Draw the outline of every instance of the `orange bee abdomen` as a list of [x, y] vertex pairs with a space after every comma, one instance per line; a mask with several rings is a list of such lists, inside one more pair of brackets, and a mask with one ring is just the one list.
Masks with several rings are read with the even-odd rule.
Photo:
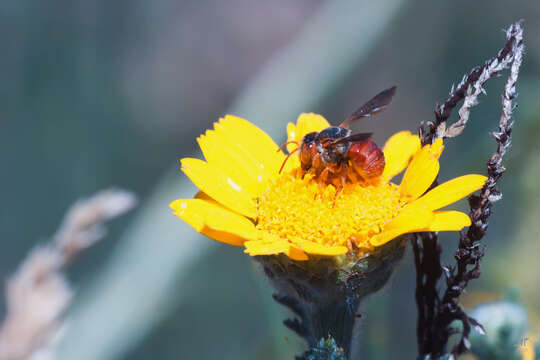
[[374, 141], [368, 140], [351, 144], [348, 151], [348, 157], [356, 172], [365, 180], [378, 177], [384, 172], [385, 162], [384, 154]]

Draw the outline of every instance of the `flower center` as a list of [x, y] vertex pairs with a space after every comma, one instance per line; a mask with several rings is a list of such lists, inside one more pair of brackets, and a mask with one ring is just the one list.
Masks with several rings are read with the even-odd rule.
[[326, 245], [343, 245], [349, 247], [353, 244], [362, 249], [370, 249], [368, 238], [380, 232], [383, 225], [398, 214], [403, 204], [400, 200], [399, 188], [393, 183], [383, 183], [376, 185], [368, 185], [361, 183], [347, 183], [339, 195], [335, 197], [336, 189], [333, 185], [320, 186], [307, 175], [302, 179], [292, 173], [288, 173], [276, 178], [258, 200], [257, 219], [257, 228], [294, 243], [304, 240]]

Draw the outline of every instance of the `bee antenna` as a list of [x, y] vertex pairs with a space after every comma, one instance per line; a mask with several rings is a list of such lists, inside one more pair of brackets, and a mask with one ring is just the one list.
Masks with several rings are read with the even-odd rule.
[[286, 163], [291, 156], [292, 155], [297, 151], [300, 149], [298, 148], [296, 148], [296, 149], [290, 152], [286, 157], [282, 164], [278, 173], [281, 174], [282, 171]]
[[288, 141], [281, 145], [276, 152], [278, 152], [284, 149], [287, 145], [292, 144], [296, 144], [298, 147], [298, 142], [293, 140], [292, 141]]

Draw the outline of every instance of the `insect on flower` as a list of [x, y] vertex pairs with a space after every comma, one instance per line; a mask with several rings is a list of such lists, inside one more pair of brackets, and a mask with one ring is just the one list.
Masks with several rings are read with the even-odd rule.
[[300, 142], [292, 141], [285, 143], [281, 148], [291, 143], [295, 143], [299, 146], [288, 154], [282, 165], [281, 172], [290, 156], [298, 151], [301, 167], [303, 174], [310, 173], [314, 175], [314, 179], [321, 184], [332, 184], [336, 186], [336, 198], [348, 179], [355, 182], [358, 176], [366, 182], [379, 177], [384, 172], [385, 160], [383, 152], [371, 138], [372, 133], [363, 133], [351, 134], [350, 125], [358, 120], [367, 117], [385, 110], [386, 106], [390, 103], [396, 91], [396, 87], [394, 86], [379, 93], [346, 118], [339, 126], [328, 127], [319, 132], [311, 132], [305, 135]]
[[[298, 157], [291, 157], [285, 166], [282, 174], [278, 173], [286, 157], [269, 135], [247, 120], [227, 114], [197, 139], [206, 160], [184, 157], [181, 162], [182, 170], [201, 191], [192, 199], [177, 199], [170, 204], [176, 215], [202, 234], [221, 242], [245, 247], [245, 252], [253, 256], [283, 254], [296, 261], [309, 260], [310, 256], [339, 256], [349, 253], [362, 256], [405, 234], [426, 231], [458, 231], [471, 224], [469, 216], [463, 212], [442, 209], [483, 187], [487, 178], [483, 175], [471, 174], [456, 177], [430, 189], [440, 170], [439, 158], [445, 148], [440, 137], [430, 144], [422, 145], [419, 136], [407, 131], [400, 131], [391, 136], [383, 147], [385, 166], [382, 174], [368, 186], [362, 181], [347, 181], [340, 195], [340, 201], [336, 202], [334, 189], [330, 186], [323, 188], [313, 180], [314, 175], [298, 176], [306, 173]], [[295, 122], [287, 125], [287, 138], [299, 144], [311, 131], [320, 134], [332, 126], [319, 114], [302, 113]], [[383, 101], [377, 100], [379, 106], [368, 105], [360, 114], [374, 113], [377, 107], [389, 103], [390, 95]], [[394, 183], [392, 179], [404, 172], [400, 183]], [[341, 155], [350, 162], [350, 156]], [[350, 172], [357, 172], [350, 166]]]

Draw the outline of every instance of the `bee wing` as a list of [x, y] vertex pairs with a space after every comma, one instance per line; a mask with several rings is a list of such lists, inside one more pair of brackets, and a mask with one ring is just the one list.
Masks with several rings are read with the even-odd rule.
[[327, 145], [322, 144], [325, 147], [333, 146], [339, 144], [348, 142], [352, 142], [365, 141], [371, 138], [373, 134], [374, 133], [358, 133], [342, 138], [341, 138], [331, 142]]
[[362, 118], [367, 117], [385, 110], [387, 105], [391, 102], [394, 95], [396, 91], [396, 86], [391, 87], [391, 88], [384, 90], [375, 96], [367, 102], [354, 112], [342, 122], [339, 126], [340, 127], [348, 129], [352, 123]]

